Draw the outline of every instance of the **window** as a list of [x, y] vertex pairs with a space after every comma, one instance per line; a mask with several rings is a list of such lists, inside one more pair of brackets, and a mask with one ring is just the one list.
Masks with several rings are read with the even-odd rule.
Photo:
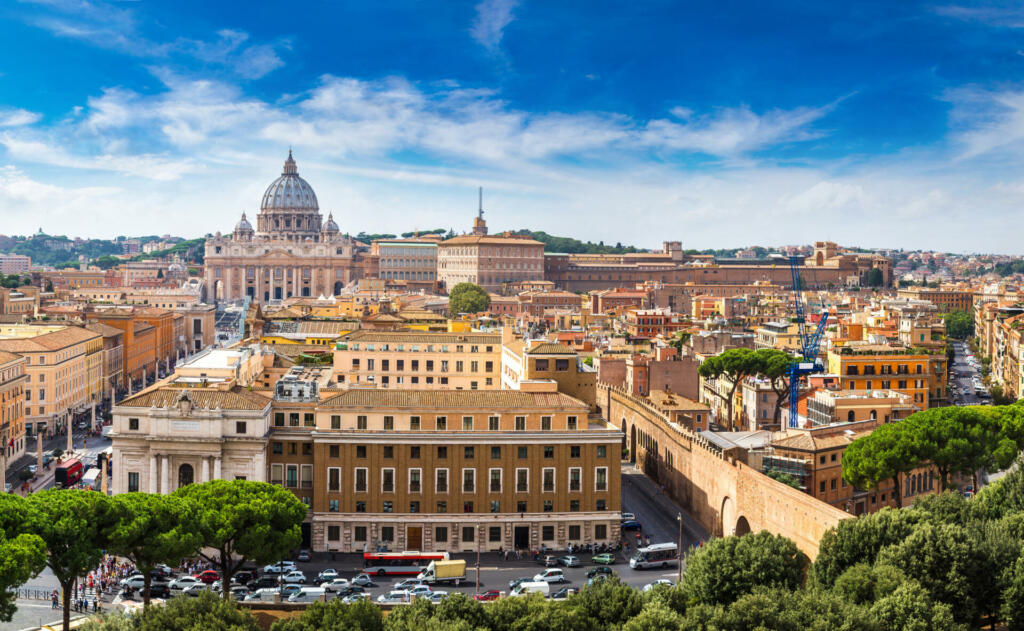
[[568, 528], [568, 536], [569, 540], [577, 541], [581, 539], [581, 527], [578, 525], [570, 525]]
[[475, 527], [471, 526], [462, 526], [462, 534], [461, 538], [463, 542], [472, 542], [476, 540], [475, 533]]
[[367, 416], [363, 415], [359, 415], [357, 418], [357, 430], [367, 430]]
[[411, 416], [410, 419], [410, 431], [418, 431], [420, 428], [420, 416]]
[[281, 485], [283, 481], [283, 465], [279, 464], [271, 464], [271, 484]]
[[607, 524], [595, 524], [594, 529], [594, 538], [600, 540], [608, 538], [607, 533]]
[[515, 416], [515, 431], [526, 431], [526, 416]]
[[340, 445], [329, 445], [329, 458], [340, 458]]
[[355, 474], [354, 479], [354, 492], [367, 492], [368, 488], [367, 482], [368, 474], [368, 468], [356, 468], [354, 471]]
[[475, 451], [473, 446], [464, 446], [464, 459], [473, 459], [475, 456]]
[[[394, 526], [385, 526], [381, 528], [381, 540], [384, 542], [394, 542]], [[384, 512], [392, 512], [387, 510]]]
[[286, 486], [293, 488], [298, 488], [298, 469], [297, 465], [286, 465]]
[[355, 505], [355, 511], [358, 513], [366, 513], [366, 501], [357, 501]]
[[544, 459], [554, 459], [554, 446], [548, 446], [544, 446]]
[[327, 535], [328, 541], [338, 541], [340, 538], [340, 526], [328, 526]]
[[340, 504], [339, 500], [335, 499], [329, 499], [329, 512], [340, 512]]
[[410, 501], [409, 506], [409, 513], [420, 513], [420, 501]]
[[382, 447], [382, 457], [386, 459], [392, 459], [394, 456], [394, 445], [386, 445]]
[[463, 416], [462, 421], [462, 427], [463, 431], [473, 431], [473, 416]]
[[410, 459], [420, 459], [420, 446], [410, 446]]
[[491, 459], [501, 459], [501, 446], [491, 446]]
[[525, 493], [529, 491], [529, 469], [525, 468], [516, 468], [516, 492], [521, 493]]
[[475, 469], [463, 469], [463, 492], [475, 492]]
[[360, 541], [365, 542], [367, 539], [367, 530], [366, 526], [354, 526], [354, 541]]
[[435, 529], [434, 538], [435, 542], [442, 543], [446, 543], [448, 540], [448, 527], [436, 527]]
[[501, 492], [502, 486], [502, 470], [499, 468], [493, 468], [489, 470], [490, 488], [490, 492], [495, 493]]
[[825, 483], [824, 481], [820, 481], [819, 486], [819, 493], [824, 493], [825, 491]]
[[300, 479], [301, 488], [307, 489], [311, 489], [313, 485], [313, 469], [312, 465], [302, 465], [300, 469], [301, 476]]
[[830, 490], [836, 490], [836, 480], [834, 479], [833, 478], [830, 482]]
[[555, 359], [555, 370], [558, 372], [567, 372], [569, 369], [569, 359]]
[[436, 513], [447, 513], [447, 501], [438, 501], [436, 504]]
[[304, 413], [304, 426], [311, 427], [315, 426], [315, 419], [313, 413]]
[[331, 415], [331, 429], [341, 429], [341, 419], [340, 415]]
[[394, 430], [394, 416], [384, 416], [383, 423], [383, 429], [386, 431], [390, 431]]
[[542, 471], [542, 492], [555, 492], [555, 468], [544, 468]]
[[499, 526], [489, 526], [489, 542], [501, 542], [501, 534], [502, 528]]
[[365, 445], [356, 445], [356, 458], [363, 459], [367, 458], [367, 449]]
[[439, 493], [448, 493], [448, 469], [435, 469], [435, 491]]
[[571, 431], [577, 429], [577, 417], [573, 416], [567, 416], [567, 429]]
[[272, 454], [279, 455], [283, 454], [283, 444], [280, 442], [274, 442], [272, 445]]
[[577, 467], [569, 468], [569, 492], [581, 492], [581, 468]]
[[607, 453], [607, 447], [603, 445], [599, 445], [596, 450], [597, 454], [597, 458], [601, 459], [606, 457]]
[[294, 427], [299, 425], [299, 413], [295, 412], [291, 412], [293, 413], [289, 413], [289, 425]]
[[549, 359], [535, 359], [535, 371], [549, 371]]
[[382, 492], [394, 492], [395, 483], [394, 470], [393, 468], [382, 468]]
[[421, 469], [417, 468], [409, 468], [409, 493], [419, 493], [421, 490]]
[[528, 447], [524, 446], [518, 446], [517, 449], [517, 457], [520, 459], [528, 459]]
[[302, 454], [305, 455], [312, 455], [312, 443], [302, 443]]
[[447, 446], [437, 446], [437, 459], [442, 460], [447, 459]]
[[341, 479], [340, 481], [341, 472], [340, 468], [332, 467], [328, 469], [328, 490], [330, 491], [337, 492], [341, 490]]
[[446, 417], [442, 416], [438, 416], [436, 419], [436, 429], [440, 431], [446, 430]]
[[541, 416], [541, 431], [551, 431], [551, 426], [552, 418], [549, 416]]
[[595, 507], [597, 511], [602, 511], [606, 510], [606, 500], [602, 499], [600, 499], [596, 501], [596, 505]]
[[274, 422], [275, 426], [284, 426], [285, 422], [285, 414], [282, 412], [276, 412], [275, 415], [275, 420]]
[[606, 491], [608, 482], [607, 477], [607, 467], [595, 467], [595, 491]]
[[135, 492], [139, 491], [139, 472], [128, 472], [128, 492]]
[[570, 446], [570, 458], [579, 458], [581, 454], [581, 449], [579, 445]]
[[499, 418], [501, 417], [495, 416], [490, 416], [488, 420], [489, 431], [499, 431]]
[[474, 510], [474, 506], [473, 501], [465, 501], [464, 504], [464, 513], [472, 513]]
[[382, 512], [387, 513], [393, 513], [393, 501], [387, 500], [382, 502]]

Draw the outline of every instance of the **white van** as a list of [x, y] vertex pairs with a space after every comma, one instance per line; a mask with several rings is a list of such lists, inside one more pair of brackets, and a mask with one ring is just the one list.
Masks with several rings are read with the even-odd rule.
[[534, 593], [538, 593], [547, 598], [550, 593], [550, 584], [545, 581], [529, 581], [518, 584], [511, 592], [509, 596], [522, 596]]
[[319, 600], [323, 600], [326, 593], [326, 589], [319, 587], [303, 587], [301, 590], [293, 594], [288, 597], [288, 602], [294, 602], [303, 603], [314, 602]]

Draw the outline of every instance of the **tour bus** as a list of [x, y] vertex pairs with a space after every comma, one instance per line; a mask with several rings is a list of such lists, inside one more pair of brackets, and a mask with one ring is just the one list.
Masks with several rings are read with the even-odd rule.
[[100, 478], [101, 470], [92, 466], [82, 477], [81, 482], [87, 489], [98, 490], [101, 488], [101, 482]]
[[58, 465], [55, 470], [55, 482], [57, 488], [69, 488], [78, 482], [83, 477], [84, 469], [82, 462], [76, 458], [71, 458]]
[[417, 575], [433, 561], [445, 561], [449, 560], [448, 552], [429, 552], [408, 551], [404, 552], [364, 552], [364, 572], [369, 575], [383, 576], [388, 575]]
[[678, 548], [676, 543], [660, 543], [638, 549], [630, 560], [630, 567], [636, 569], [644, 569], [658, 567], [662, 568], [677, 564], [679, 560]]

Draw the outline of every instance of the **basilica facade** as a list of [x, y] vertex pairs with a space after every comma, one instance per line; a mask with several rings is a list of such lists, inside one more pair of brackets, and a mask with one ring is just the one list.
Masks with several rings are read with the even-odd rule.
[[324, 223], [313, 188], [299, 174], [290, 150], [281, 176], [272, 182], [264, 194], [254, 229], [244, 213], [230, 236], [219, 233], [205, 241], [205, 282], [210, 300], [234, 300], [247, 296], [262, 304], [295, 296], [329, 296], [339, 294], [344, 286], [359, 278], [376, 276], [376, 257], [369, 254], [368, 249], [340, 232], [331, 214]]

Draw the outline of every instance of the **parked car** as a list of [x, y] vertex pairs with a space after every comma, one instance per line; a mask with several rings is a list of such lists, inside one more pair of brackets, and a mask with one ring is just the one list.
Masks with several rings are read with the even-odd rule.
[[122, 579], [119, 583], [121, 587], [130, 587], [133, 589], [142, 589], [146, 580], [143, 575], [138, 573]]
[[590, 586], [594, 585], [609, 578], [609, 575], [599, 574], [592, 577], [587, 580], [587, 585]]
[[592, 578], [599, 575], [609, 576], [614, 574], [614, 570], [609, 567], [605, 566], [597, 566], [587, 571], [586, 576], [588, 578]]
[[263, 576], [253, 581], [251, 581], [246, 585], [249, 590], [253, 592], [263, 589], [267, 589], [276, 588], [278, 584], [277, 576], [272, 574]]
[[364, 587], [374, 587], [375, 583], [373, 582], [371, 577], [368, 574], [362, 573], [355, 577], [350, 581], [352, 585]]
[[620, 525], [620, 530], [625, 531], [642, 530], [642, 526], [640, 522], [636, 520], [629, 520], [627, 521], [623, 521]]
[[153, 572], [154, 578], [158, 574], [167, 579], [173, 577], [174, 573], [173, 569], [168, 566], [164, 564], [159, 564], [154, 567]]
[[151, 583], [150, 588], [150, 594], [151, 598], [166, 598], [171, 594], [167, 583]]
[[37, 474], [37, 464], [31, 464], [27, 467], [29, 471], [33, 476]]
[[348, 594], [341, 599], [344, 604], [353, 604], [362, 600], [370, 600], [370, 595], [364, 592]]
[[296, 560], [300, 562], [309, 562], [311, 559], [311, 552], [306, 549], [301, 549], [296, 556]]
[[245, 599], [249, 594], [249, 590], [245, 586], [237, 585], [230, 588], [229, 592], [232, 598], [237, 601], [241, 601]]
[[214, 582], [220, 579], [220, 575], [217, 571], [210, 569], [201, 572], [193, 576], [198, 579], [204, 583], [209, 584]]
[[305, 575], [302, 571], [294, 570], [287, 573], [282, 576], [282, 580], [287, 583], [305, 583], [306, 579]]
[[254, 570], [242, 570], [235, 573], [232, 578], [232, 582], [244, 585], [256, 579], [256, 575]]
[[379, 596], [378, 596], [377, 601], [378, 603], [387, 604], [393, 604], [406, 603], [410, 601], [410, 596], [408, 592], [403, 590], [393, 590]]
[[607, 565], [614, 564], [616, 559], [614, 554], [610, 553], [603, 553], [592, 556], [591, 562], [596, 564]]
[[173, 591], [179, 591], [183, 590], [187, 587], [201, 582], [200, 580], [192, 576], [182, 576], [169, 583], [169, 588]]
[[558, 559], [561, 565], [565, 567], [576, 567], [580, 566], [580, 562], [578, 557], [571, 555], [561, 557]]
[[533, 582], [563, 583], [567, 581], [561, 568], [549, 568], [542, 572], [537, 574], [533, 578]]
[[318, 585], [329, 593], [339, 592], [350, 587], [350, 583], [347, 579], [341, 578], [335, 578], [331, 580], [322, 582]]
[[578, 590], [576, 588], [568, 587], [563, 587], [563, 588], [549, 595], [549, 598], [553, 600], [563, 600], [574, 594], [578, 593]]
[[181, 595], [196, 597], [202, 593], [210, 591], [208, 584], [200, 582], [198, 582], [187, 586], [181, 590]]
[[652, 590], [660, 586], [674, 587], [674, 583], [670, 580], [666, 579], [657, 579], [643, 586], [642, 591], [647, 592]]
[[497, 590], [488, 590], [488, 591], [475, 595], [473, 599], [480, 601], [491, 601], [496, 600], [500, 598], [501, 592]]
[[538, 563], [548, 568], [555, 567], [559, 567], [559, 558], [554, 555], [545, 555], [538, 557]]
[[329, 568], [320, 572], [317, 576], [317, 582], [328, 582], [333, 580], [339, 577], [337, 570]]

